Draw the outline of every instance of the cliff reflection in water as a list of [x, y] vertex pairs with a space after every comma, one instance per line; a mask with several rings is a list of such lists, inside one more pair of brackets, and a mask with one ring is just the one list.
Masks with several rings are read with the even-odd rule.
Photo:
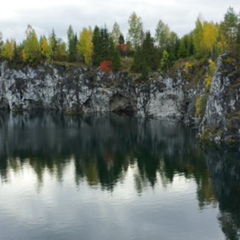
[[4, 112], [0, 112], [0, 174], [2, 182], [8, 183], [12, 172], [17, 173], [22, 171], [26, 166], [31, 168], [37, 177], [39, 185], [44, 184], [44, 175], [47, 171], [51, 176], [55, 177], [60, 181], [64, 181], [64, 175], [66, 170], [70, 165], [74, 167], [73, 173], [77, 187], [82, 182], [87, 182], [90, 187], [101, 187], [103, 191], [114, 191], [116, 184], [125, 180], [128, 170], [132, 169], [136, 192], [144, 195], [144, 189], [150, 187], [155, 188], [159, 183], [166, 187], [170, 186], [175, 176], [181, 176], [187, 179], [194, 179], [197, 186], [197, 197], [200, 209], [209, 204], [215, 206], [219, 205], [220, 212], [218, 217], [222, 230], [228, 239], [239, 239], [240, 223], [240, 177], [239, 146], [223, 147], [201, 146], [195, 139], [195, 132], [173, 121], [163, 121], [114, 115], [69, 116], [44, 112], [11, 114]]
[[8, 181], [9, 168], [15, 171], [21, 171], [23, 165], [28, 164], [33, 168], [40, 182], [44, 181], [43, 174], [46, 169], [61, 181], [65, 169], [69, 162], [74, 161], [76, 185], [85, 180], [92, 186], [101, 185], [102, 189], [113, 191], [116, 184], [123, 179], [129, 168], [134, 168], [134, 174], [136, 191], [141, 193], [143, 188], [149, 186], [154, 187], [160, 177], [162, 185], [166, 186], [172, 182], [175, 175], [183, 175], [187, 178], [194, 178], [198, 185], [198, 195], [200, 206], [215, 201], [211, 183], [201, 149], [195, 142], [195, 133], [173, 121], [162, 121], [151, 119], [140, 119], [117, 115], [65, 116], [61, 114], [39, 112], [35, 113], [0, 114], [0, 167], [2, 180]]
[[226, 239], [236, 240], [240, 239], [240, 145], [232, 145], [228, 146], [224, 145], [222, 146], [211, 146], [204, 147], [205, 153], [205, 157], [212, 181], [215, 195], [219, 203], [219, 208], [220, 212], [218, 217], [222, 230], [226, 236]]

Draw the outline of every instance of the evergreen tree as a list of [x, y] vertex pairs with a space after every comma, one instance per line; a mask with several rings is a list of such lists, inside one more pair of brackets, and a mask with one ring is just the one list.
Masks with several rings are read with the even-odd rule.
[[58, 38], [56, 42], [56, 46], [54, 55], [54, 59], [57, 61], [66, 61], [68, 56], [67, 51], [67, 47], [65, 42], [63, 42], [63, 40], [59, 38]]
[[22, 53], [23, 49], [23, 44], [21, 44], [17, 45], [15, 41], [14, 54], [14, 60], [13, 64], [15, 68], [16, 68], [23, 65], [24, 61], [23, 63]]
[[141, 67], [142, 62], [143, 58], [142, 48], [140, 46], [138, 47], [137, 47], [134, 53], [132, 66], [131, 67], [132, 70], [136, 72], [140, 72], [142, 68]]
[[149, 75], [149, 68], [145, 60], [146, 59], [143, 59], [141, 65], [141, 76], [143, 80], [147, 80]]
[[73, 30], [72, 26], [70, 25], [67, 32], [68, 38], [68, 61], [72, 62], [76, 61], [77, 53], [77, 37]]
[[50, 57], [52, 61], [53, 59], [56, 60], [55, 57], [55, 55], [57, 47], [57, 40], [56, 35], [54, 30], [53, 28], [51, 35], [49, 37], [49, 44], [51, 49], [50, 53], [51, 51], [51, 55]]
[[229, 7], [226, 14], [225, 13], [223, 24], [224, 33], [226, 38], [229, 50], [231, 50], [232, 53], [235, 53], [236, 51], [236, 43], [237, 31], [239, 20], [237, 15], [232, 7]]
[[159, 66], [159, 62], [160, 58], [159, 59], [160, 53], [159, 55], [158, 50], [154, 45], [154, 40], [151, 36], [151, 33], [148, 31], [145, 36], [145, 38], [142, 45], [142, 50], [143, 58], [147, 67], [152, 70], [157, 70]]
[[240, 23], [239, 21], [237, 28], [236, 44], [236, 55], [239, 61], [240, 59]]
[[119, 44], [124, 44], [125, 43], [124, 36], [122, 34], [119, 36], [118, 43]]
[[172, 61], [176, 61], [174, 60], [178, 59], [178, 53], [179, 49], [180, 41], [176, 33], [174, 32], [170, 32], [170, 34], [169, 38], [167, 42], [167, 46], [166, 49], [169, 54], [169, 60]]
[[120, 53], [117, 47], [115, 45], [113, 54], [112, 59], [112, 66], [114, 71], [116, 71], [120, 69], [121, 67], [121, 62]]
[[99, 66], [101, 62], [101, 51], [100, 47], [101, 49], [100, 36], [100, 30], [98, 26], [95, 26], [93, 33], [93, 39], [92, 37], [93, 47], [93, 65], [95, 66]]
[[93, 39], [92, 37], [93, 45], [93, 65], [95, 66], [99, 66], [102, 61], [111, 61], [114, 54], [114, 43], [106, 27], [100, 29], [97, 27], [95, 27], [93, 34]]
[[113, 43], [110, 38], [110, 34], [108, 33], [108, 29], [105, 27], [100, 29], [100, 49], [101, 57], [101, 61], [108, 60], [110, 61], [113, 50], [112, 43]]
[[193, 53], [193, 45], [192, 36], [190, 34], [186, 34], [188, 35], [185, 35], [181, 38], [180, 43], [178, 54], [179, 57], [182, 58], [188, 57], [192, 55]]

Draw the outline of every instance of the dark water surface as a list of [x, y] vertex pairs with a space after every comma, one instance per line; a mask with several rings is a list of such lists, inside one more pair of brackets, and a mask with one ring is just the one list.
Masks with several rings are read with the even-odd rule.
[[96, 240], [142, 240], [179, 240], [205, 240], [240, 239], [240, 146], [210, 146], [202, 145], [196, 141], [194, 131], [172, 121], [147, 120], [130, 117], [113, 115], [91, 116], [64, 116], [60, 114], [35, 113], [9, 114], [0, 111], [0, 240], [73, 240], [77, 239]]

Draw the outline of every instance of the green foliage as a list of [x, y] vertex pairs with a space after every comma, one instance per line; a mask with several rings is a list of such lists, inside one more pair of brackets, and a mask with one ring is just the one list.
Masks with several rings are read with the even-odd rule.
[[[115, 45], [116, 45], [119, 43], [119, 39], [121, 35], [123, 37], [122, 33], [121, 33], [119, 24], [116, 22], [115, 22], [113, 26], [113, 27], [112, 31], [111, 36]], [[124, 44], [124, 41], [123, 42]]]
[[135, 52], [134, 54], [133, 61], [131, 69], [136, 72], [140, 72], [142, 68], [142, 62], [143, 56], [142, 49], [139, 47], [138, 47]]
[[151, 36], [150, 32], [148, 32], [146, 33], [141, 49], [142, 47], [142, 50], [143, 58], [147, 67], [152, 70], [157, 70], [159, 67], [160, 55], [158, 50], [154, 45], [154, 40]]
[[46, 37], [43, 37], [41, 41], [40, 40], [41, 44], [41, 53], [43, 60], [47, 60], [49, 63], [52, 59], [52, 50], [50, 46]]
[[38, 39], [34, 29], [33, 29], [31, 25], [28, 25], [26, 32], [26, 39], [23, 44], [23, 50], [22, 54], [23, 58], [24, 61], [31, 65], [37, 65], [40, 61], [40, 47]]
[[130, 16], [128, 21], [129, 25], [128, 36], [130, 42], [133, 49], [136, 50], [137, 47], [141, 45], [142, 39], [143, 28], [143, 24], [140, 17], [139, 18], [135, 12], [133, 12]]
[[205, 78], [205, 87], [207, 91], [210, 91], [212, 80], [213, 75], [216, 69], [216, 67], [215, 63], [211, 60], [209, 60], [209, 70]]
[[150, 32], [147, 32], [143, 41], [143, 44], [136, 49], [133, 60], [132, 69], [133, 71], [137, 72], [141, 72], [145, 79], [148, 74], [149, 70], [156, 70], [159, 68], [160, 56], [159, 52], [157, 47], [154, 46], [154, 40], [151, 36]]
[[95, 66], [99, 66], [102, 60], [101, 47], [101, 45], [100, 30], [98, 26], [95, 26], [93, 33], [93, 39], [92, 37], [93, 47], [93, 65]]
[[141, 69], [141, 76], [143, 80], [146, 80], [148, 78], [149, 74], [149, 69], [147, 64], [145, 60], [145, 59], [142, 60]]
[[68, 40], [68, 61], [72, 62], [76, 61], [77, 55], [77, 37], [73, 30], [72, 26], [70, 25], [67, 32]]
[[195, 28], [193, 34], [193, 41], [195, 53], [195, 56], [199, 58], [202, 57], [203, 53], [204, 53], [203, 38], [203, 22], [200, 16], [199, 16], [195, 24]]
[[[219, 24], [204, 21], [200, 16], [198, 17], [193, 31], [179, 39], [176, 33], [172, 32], [167, 24], [160, 19], [156, 27], [154, 40], [149, 31], [143, 33], [143, 24], [141, 19], [134, 11], [130, 16], [128, 20], [129, 26], [127, 43], [121, 33], [119, 24], [115, 21], [111, 34], [106, 27], [100, 28], [96, 26], [92, 32], [90, 28], [83, 28], [79, 40], [70, 25], [67, 31], [67, 44], [59, 38], [58, 39], [53, 29], [48, 39], [42, 35], [39, 40], [33, 28], [29, 24], [26, 31], [26, 39], [18, 46], [11, 40], [3, 41], [1, 31], [0, 34], [0, 59], [5, 59], [12, 62], [17, 62], [22, 65], [23, 60], [25, 64], [35, 65], [47, 61], [51, 62], [56, 61], [80, 62], [88, 65], [92, 63], [95, 66], [99, 66], [102, 61], [112, 61], [114, 70], [120, 69], [122, 60], [120, 59], [119, 52], [123, 58], [130, 57], [131, 61], [133, 56], [132, 70], [138, 72], [144, 72], [157, 70], [160, 66], [162, 71], [169, 71], [170, 64], [176, 61], [180, 58], [196, 58], [205, 60], [209, 58], [215, 59], [219, 55], [231, 50], [234, 59], [240, 59], [240, 20], [234, 9], [230, 7], [224, 16], [224, 20]], [[206, 77], [206, 90], [210, 88], [212, 75], [209, 71]], [[184, 71], [192, 78], [193, 73], [189, 74], [189, 71]], [[195, 75], [199, 74], [194, 69]], [[124, 68], [129, 70], [129, 67]]]
[[167, 51], [165, 50], [164, 49], [163, 56], [161, 62], [161, 64], [160, 65], [162, 70], [165, 71], [169, 72], [169, 55]]
[[50, 50], [51, 54], [51, 60], [58, 60], [54, 58], [56, 57], [55, 56], [57, 47], [57, 40], [56, 35], [54, 30], [53, 28], [51, 35], [49, 37], [49, 43], [51, 51]]
[[182, 37], [180, 41], [180, 45], [178, 53], [178, 57], [181, 58], [185, 58], [191, 56], [193, 53], [193, 42], [192, 35], [188, 34]]
[[240, 24], [239, 19], [237, 14], [232, 7], [229, 7], [225, 15], [224, 16], [224, 20], [222, 24], [223, 32], [224, 36], [225, 36], [228, 48], [232, 53], [236, 54], [237, 49], [237, 41], [236, 43], [238, 32], [238, 25]]
[[114, 47], [114, 49], [112, 59], [112, 67], [114, 71], [116, 71], [120, 69], [121, 67], [121, 60], [119, 51], [117, 47]]
[[208, 94], [204, 94], [200, 96], [197, 96], [196, 98], [195, 109], [196, 107], [195, 117], [199, 118], [203, 118], [203, 117], [205, 113], [207, 102], [209, 96]]
[[2, 54], [4, 44], [2, 32], [0, 32], [0, 58], [1, 60]]
[[124, 36], [122, 34], [119, 36], [118, 42], [119, 46], [121, 44], [123, 44], [125, 43]]
[[5, 44], [3, 45], [2, 56], [4, 59], [11, 62], [12, 61], [14, 57], [15, 45], [15, 41], [11, 39], [12, 40], [7, 40]]
[[170, 38], [170, 30], [167, 24], [166, 24], [161, 20], [159, 20], [159, 21], [156, 28], [155, 35], [155, 40], [158, 47], [163, 50], [167, 48], [168, 42]]
[[66, 61], [67, 59], [67, 48], [66, 43], [61, 40], [63, 39], [58, 38], [56, 44], [56, 46], [53, 57], [56, 61]]
[[115, 50], [116, 47], [106, 27], [102, 28], [101, 29], [96, 26], [94, 29], [92, 41], [93, 43], [93, 65], [95, 66], [99, 66], [101, 62], [106, 61], [112, 61], [114, 55], [117, 56]]

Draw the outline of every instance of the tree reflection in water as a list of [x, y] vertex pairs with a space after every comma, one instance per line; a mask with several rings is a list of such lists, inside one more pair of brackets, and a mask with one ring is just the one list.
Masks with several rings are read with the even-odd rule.
[[59, 113], [36, 112], [15, 114], [11, 113], [0, 112], [0, 170], [2, 182], [9, 182], [9, 173], [12, 171], [16, 173], [22, 171], [25, 165], [31, 166], [37, 176], [39, 187], [44, 181], [44, 175], [46, 171], [61, 182], [65, 171], [69, 164], [73, 164], [75, 171], [75, 181], [77, 186], [82, 182], [86, 182], [92, 187], [100, 187], [104, 190], [113, 191], [117, 183], [124, 181], [128, 170], [132, 169], [136, 192], [140, 195], [144, 193], [144, 189], [150, 187], [155, 188], [158, 182], [167, 188], [171, 184], [175, 176], [180, 175], [188, 179], [194, 179], [197, 185], [197, 196], [200, 210], [209, 204], [215, 206], [219, 203], [220, 214], [219, 219], [223, 231], [228, 239], [238, 239], [240, 227], [240, 185], [240, 174], [239, 151], [238, 147], [225, 147], [201, 146], [195, 139], [196, 133], [174, 121], [162, 121], [154, 119], [145, 119], [126, 116], [111, 115], [86, 115], [66, 116]]

